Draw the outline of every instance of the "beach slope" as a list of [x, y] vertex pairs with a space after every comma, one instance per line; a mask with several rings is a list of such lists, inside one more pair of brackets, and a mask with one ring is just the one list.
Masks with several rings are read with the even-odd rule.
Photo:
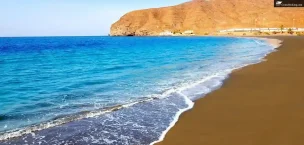
[[266, 57], [267, 61], [257, 64], [249, 66], [233, 72], [221, 88], [209, 94], [204, 98], [196, 101], [193, 109], [183, 114], [178, 122], [169, 132], [166, 136], [163, 142], [158, 145], [304, 145], [304, 93], [304, 37], [297, 37], [279, 36], [273, 38], [283, 40], [282, 46], [276, 52], [272, 53]]

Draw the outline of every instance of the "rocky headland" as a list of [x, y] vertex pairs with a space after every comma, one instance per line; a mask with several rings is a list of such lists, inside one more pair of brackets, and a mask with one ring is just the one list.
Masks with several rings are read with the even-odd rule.
[[111, 26], [110, 35], [113, 36], [145, 36], [158, 35], [163, 32], [168, 31], [178, 34], [188, 30], [192, 31], [197, 35], [202, 35], [216, 32], [220, 30], [235, 28], [277, 28], [282, 25], [285, 27], [304, 27], [304, 8], [275, 8], [272, 0], [259, 0], [255, 1], [249, 0], [194, 0], [174, 6], [147, 9], [143, 10], [138, 10], [127, 13]]

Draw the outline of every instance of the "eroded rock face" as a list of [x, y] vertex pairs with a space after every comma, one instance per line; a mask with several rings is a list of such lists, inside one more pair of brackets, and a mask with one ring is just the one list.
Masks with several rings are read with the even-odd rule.
[[255, 1], [249, 0], [195, 0], [178, 5], [169, 7], [147, 9], [145, 10], [139, 10], [128, 13], [123, 16], [115, 23], [111, 27], [111, 36], [138, 36], [157, 35], [161, 32], [168, 30], [173, 32], [178, 31], [192, 30], [197, 34], [201, 34], [215, 32], [219, 30], [234, 28], [244, 28], [265, 27], [269, 28], [274, 27], [280, 27], [280, 25], [284, 25], [284, 27], [304, 27], [304, 8], [274, 8], [273, 4], [273, 0], [259, 0]]

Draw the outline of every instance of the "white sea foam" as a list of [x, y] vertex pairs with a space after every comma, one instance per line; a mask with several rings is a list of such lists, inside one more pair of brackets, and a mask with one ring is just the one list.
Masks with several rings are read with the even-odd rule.
[[[126, 104], [113, 107], [109, 109], [103, 109], [86, 112], [83, 112], [75, 115], [59, 118], [51, 121], [28, 127], [14, 130], [10, 131], [0, 134], [0, 140], [4, 140], [17, 137], [24, 135], [29, 134], [45, 129], [50, 128], [64, 124], [74, 121], [80, 120], [82, 119], [95, 117], [121, 109], [130, 107], [136, 104], [151, 101], [155, 99], [162, 99], [167, 97], [171, 95], [172, 94], [176, 93], [182, 96], [185, 100], [185, 103], [189, 106], [186, 108], [180, 109], [176, 114], [173, 120], [170, 124], [168, 128], [161, 134], [160, 139], [161, 141], [165, 136], [165, 135], [174, 125], [178, 120], [179, 116], [184, 112], [192, 108], [194, 104], [190, 98], [190, 97], [187, 96], [182, 92], [197, 86], [207, 81], [211, 80], [215, 78], [220, 78], [219, 82], [225, 79], [227, 77], [222, 74], [227, 74], [231, 71], [229, 70], [224, 70], [223, 72], [210, 75], [196, 82], [190, 83], [186, 83], [177, 88], [173, 88], [166, 91], [160, 94], [156, 94], [150, 95], [154, 97], [150, 97], [139, 101], [133, 102], [131, 102]], [[214, 86], [210, 86], [207, 91], [206, 91], [202, 93], [207, 93], [212, 91], [214, 87], [215, 88], [222, 84], [220, 82], [219, 84]], [[224, 76], [226, 77], [218, 77], [220, 76]]]
[[[166, 130], [163, 131], [160, 136], [159, 139], [149, 144], [152, 145], [161, 142], [172, 127], [174, 127], [174, 126], [178, 120], [181, 114], [193, 108], [194, 104], [194, 103], [190, 98], [190, 97], [182, 93], [184, 91], [188, 89], [190, 89], [199, 85], [209, 80], [211, 80], [215, 78], [217, 78], [220, 80], [213, 80], [221, 83], [216, 83], [216, 85], [212, 85], [207, 91], [203, 92], [203, 94], [206, 94], [212, 91], [222, 85], [222, 81], [224, 80], [233, 69], [228, 69], [230, 70], [224, 70], [223, 72], [214, 74], [207, 77], [203, 79], [198, 81], [191, 84], [185, 84], [184, 86], [177, 89], [174, 89], [170, 90], [166, 93], [164, 94], [168, 94], [168, 92], [173, 93], [177, 93], [183, 97], [185, 102], [188, 106], [187, 108], [181, 109], [177, 112], [176, 113], [172, 121], [169, 125]], [[195, 99], [194, 97], [193, 99]]]
[[[155, 99], [161, 99], [167, 97], [171, 94], [176, 93], [184, 98], [185, 103], [188, 105], [187, 107], [179, 110], [175, 115], [172, 121], [167, 128], [167, 129], [162, 132], [158, 140], [151, 143], [151, 145], [162, 141], [167, 133], [175, 124], [178, 120], [181, 114], [186, 111], [192, 108], [194, 104], [193, 100], [195, 100], [212, 91], [220, 87], [224, 81], [233, 70], [237, 69], [253, 64], [261, 62], [265, 56], [274, 51], [279, 45], [275, 45], [277, 46], [273, 46], [273, 50], [269, 51], [259, 58], [258, 58], [256, 62], [249, 63], [245, 64], [229, 69], [223, 70], [220, 72], [209, 75], [200, 80], [193, 82], [185, 83], [173, 88], [163, 92], [162, 94], [154, 94], [145, 99], [110, 108], [111, 109], [102, 109], [88, 112], [84, 112], [76, 115], [60, 118], [44, 123], [28, 127], [7, 132], [0, 134], [0, 140], [4, 140], [28, 134], [34, 133], [34, 132], [64, 124], [70, 122], [80, 120], [86, 118], [90, 118], [98, 116], [114, 111], [121, 109], [130, 107], [136, 104], [154, 100]], [[256, 41], [260, 46], [261, 42]], [[192, 95], [196, 93], [198, 95]]]
[[[169, 131], [175, 125], [179, 118], [182, 113], [189, 110], [194, 107], [194, 101], [193, 103], [191, 99], [190, 101], [190, 97], [180, 92], [197, 86], [205, 82], [214, 78], [219, 77], [219, 79], [213, 81], [219, 82], [212, 86], [211, 85], [208, 91], [203, 92], [203, 94], [206, 94], [211, 92], [220, 87], [223, 83], [223, 82], [233, 70], [236, 70], [244, 67], [262, 62], [266, 56], [272, 52], [276, 51], [276, 48], [280, 47], [282, 43], [282, 41], [276, 39], [256, 38], [257, 39], [265, 41], [270, 45], [272, 46], [272, 49], [259, 58], [258, 58], [256, 62], [249, 63], [241, 65], [237, 67], [234, 67], [230, 69], [223, 70], [222, 72], [211, 75], [205, 78], [194, 83], [189, 84], [184, 86], [184, 87], [179, 88], [177, 92], [186, 99], [185, 100], [185, 101], [188, 105], [188, 107], [180, 110], [177, 112], [174, 118], [166, 130], [162, 132], [162, 133], [158, 140], [157, 140], [149, 144], [152, 145], [153, 145], [162, 141], [163, 141], [166, 135]], [[262, 43], [255, 40], [254, 40], [257, 44], [261, 45]], [[202, 97], [204, 96], [200, 96], [200, 98]], [[169, 91], [172, 92], [172, 90]], [[197, 98], [192, 98], [195, 99]]]
[[0, 134], [0, 141], [21, 136], [26, 134], [30, 134], [36, 131], [38, 131], [49, 128], [64, 124], [70, 122], [80, 120], [85, 118], [89, 118], [97, 116], [114, 111], [115, 110], [120, 109], [124, 106], [118, 106], [107, 110], [98, 110], [90, 112], [87, 112], [73, 116], [71, 116], [55, 119], [55, 120], [28, 127], [23, 128], [10, 131]]
[[185, 101], [188, 106], [187, 108], [181, 109], [177, 112], [173, 120], [170, 124], [165, 131], [164, 130], [159, 138], [160, 139], [149, 144], [152, 145], [159, 142], [164, 141], [162, 140], [166, 137], [165, 136], [169, 130], [173, 127], [174, 127], [174, 126], [178, 120], [181, 114], [186, 111], [191, 109], [192, 107], [193, 109], [194, 104], [188, 97], [180, 92], [178, 92], [178, 94], [184, 97]]

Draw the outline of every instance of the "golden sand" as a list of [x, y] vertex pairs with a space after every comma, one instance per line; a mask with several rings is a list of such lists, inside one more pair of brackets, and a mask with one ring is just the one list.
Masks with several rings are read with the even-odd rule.
[[228, 79], [221, 88], [209, 94], [204, 98], [196, 101], [193, 109], [183, 114], [178, 122], [169, 132], [166, 136], [163, 142], [158, 145], [304, 145], [304, 50], [304, 37], [290, 36], [278, 36], [272, 38], [283, 40], [282, 46], [278, 47], [278, 51], [272, 53], [266, 57], [267, 61], [262, 62], [258, 64], [248, 66], [232, 73]]

